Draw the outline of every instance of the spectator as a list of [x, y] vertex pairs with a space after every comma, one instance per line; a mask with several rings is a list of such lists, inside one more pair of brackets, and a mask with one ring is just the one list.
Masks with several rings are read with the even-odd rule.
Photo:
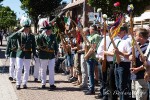
[[2, 46], [3, 34], [3, 33], [0, 29], [0, 38], [1, 46]]

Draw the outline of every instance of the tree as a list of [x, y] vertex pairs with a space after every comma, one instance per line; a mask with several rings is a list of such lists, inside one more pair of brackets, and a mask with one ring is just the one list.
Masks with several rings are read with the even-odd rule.
[[0, 4], [2, 1], [4, 0], [0, 0]]
[[6, 29], [12, 26], [15, 26], [16, 24], [16, 14], [13, 12], [15, 11], [13, 11], [8, 7], [6, 7], [0, 6], [0, 29]]
[[[101, 8], [103, 13], [107, 14], [109, 18], [110, 16], [111, 18], [115, 17], [116, 10], [119, 8], [123, 13], [127, 13], [127, 8], [128, 4], [133, 4], [134, 8], [134, 16], [138, 16], [142, 14], [145, 10], [146, 6], [150, 5], [150, 1], [148, 0], [88, 0], [88, 2], [92, 7]], [[114, 7], [114, 3], [117, 3], [115, 2], [120, 2], [120, 6], [118, 8]]]
[[34, 21], [35, 31], [37, 30], [38, 16], [39, 15], [49, 16], [53, 10], [59, 6], [61, 1], [63, 0], [20, 0], [22, 4], [21, 7], [24, 11], [25, 9], [25, 12], [29, 14], [29, 15], [32, 19], [33, 23]]

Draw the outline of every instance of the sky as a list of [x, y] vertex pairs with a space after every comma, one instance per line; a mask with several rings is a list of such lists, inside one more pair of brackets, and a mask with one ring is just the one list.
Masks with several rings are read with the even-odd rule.
[[[21, 18], [21, 16], [25, 13], [22, 9], [21, 11], [20, 5], [21, 6], [20, 0], [5, 0], [2, 2], [3, 6], [8, 6], [17, 14], [17, 18]], [[62, 0], [65, 1], [68, 3], [72, 0]]]

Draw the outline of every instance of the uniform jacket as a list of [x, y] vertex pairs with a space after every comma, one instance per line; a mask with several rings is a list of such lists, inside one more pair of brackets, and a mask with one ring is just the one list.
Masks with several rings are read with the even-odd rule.
[[15, 39], [17, 39], [18, 49], [17, 48], [17, 53], [16, 57], [28, 59], [31, 59], [31, 53], [33, 53], [33, 55], [36, 55], [36, 50], [35, 39], [34, 35], [30, 34], [29, 34], [26, 36], [25, 34], [21, 32], [17, 32], [17, 33], [12, 34], [10, 38]]
[[12, 58], [16, 58], [16, 52], [18, 48], [17, 41], [17, 39], [12, 39], [9, 37], [8, 39], [7, 46], [5, 54]]
[[57, 41], [56, 40], [56, 36], [53, 34], [49, 35], [51, 36], [47, 36], [44, 34], [40, 34], [37, 39], [37, 44], [39, 51], [39, 58], [42, 59], [51, 59], [55, 58], [55, 55], [57, 55], [58, 47]]

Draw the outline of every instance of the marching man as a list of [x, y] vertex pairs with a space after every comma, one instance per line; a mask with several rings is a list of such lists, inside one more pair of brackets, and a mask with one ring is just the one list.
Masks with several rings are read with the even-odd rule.
[[[16, 63], [16, 58], [17, 44], [17, 39], [14, 39], [8, 38], [7, 46], [6, 50], [5, 55], [6, 58], [10, 57], [10, 61], [9, 74], [9, 80], [12, 81], [14, 80], [12, 79], [16, 79], [15, 74], [16, 76], [15, 71], [15, 67], [14, 67]], [[15, 33], [18, 29], [18, 27], [15, 27], [14, 30]]]
[[16, 55], [16, 65], [17, 63], [16, 72], [16, 87], [17, 91], [19, 88], [20, 90], [22, 71], [24, 65], [24, 72], [22, 81], [23, 85], [23, 89], [27, 89], [27, 83], [29, 75], [30, 64], [31, 58], [31, 56], [32, 52], [34, 56], [38, 56], [36, 54], [35, 44], [35, 40], [34, 35], [31, 34], [30, 31], [31, 20], [30, 19], [26, 17], [22, 17], [20, 23], [23, 28], [22, 27], [22, 32], [20, 31], [13, 34], [12, 34], [10, 38], [15, 39], [17, 39], [18, 43], [17, 41], [18, 47]]
[[54, 73], [55, 59], [55, 55], [57, 55], [58, 47], [55, 35], [53, 33], [52, 35], [52, 30], [49, 24], [48, 23], [47, 19], [43, 19], [41, 22], [41, 27], [42, 25], [43, 29], [42, 35], [41, 33], [37, 39], [37, 44], [39, 51], [39, 55], [41, 66], [41, 75], [42, 85], [42, 89], [45, 89], [46, 88], [45, 84], [46, 86], [46, 71], [48, 65], [49, 73], [49, 80], [50, 90], [52, 90], [56, 88], [56, 86], [54, 84]]

